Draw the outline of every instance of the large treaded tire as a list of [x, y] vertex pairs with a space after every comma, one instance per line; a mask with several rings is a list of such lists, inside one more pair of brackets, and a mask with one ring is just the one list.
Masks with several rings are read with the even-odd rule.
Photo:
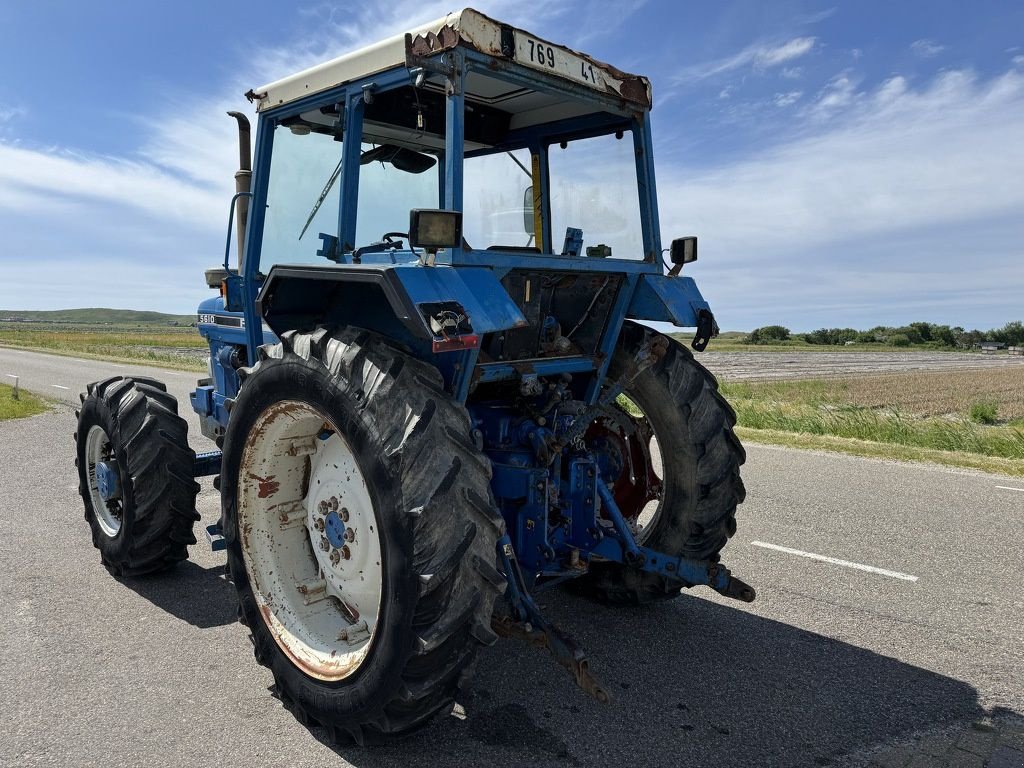
[[[719, 552], [736, 531], [736, 508], [745, 499], [745, 489], [740, 476], [740, 466], [745, 462], [746, 454], [734, 432], [736, 413], [719, 392], [716, 378], [695, 360], [690, 350], [671, 337], [665, 357], [625, 388], [625, 394], [643, 409], [657, 438], [664, 466], [663, 491], [660, 507], [644, 537], [644, 545], [662, 552], [699, 560], [719, 561]], [[584, 591], [609, 603], [636, 604], [679, 597], [682, 582], [617, 563], [595, 563], [579, 585]], [[608, 376], [613, 381], [622, 375], [636, 351], [655, 331], [632, 322], [626, 322]]]
[[[322, 328], [310, 334], [284, 333], [279, 345], [261, 347], [256, 365], [243, 371], [243, 386], [232, 408], [225, 441], [222, 483], [222, 506], [229, 568], [239, 596], [241, 620], [250, 627], [256, 660], [273, 672], [276, 694], [301, 723], [325, 727], [333, 740], [373, 743], [416, 730], [437, 715], [449, 713], [461, 688], [467, 683], [478, 650], [497, 638], [490, 627], [493, 602], [504, 586], [504, 577], [494, 568], [496, 542], [505, 529], [490, 492], [491, 464], [471, 440], [468, 411], [444, 392], [438, 370], [407, 355], [368, 332], [350, 328], [332, 331]], [[262, 411], [283, 400], [301, 400], [324, 413], [352, 447], [374, 503], [384, 560], [381, 608], [368, 656], [347, 678], [326, 682], [304, 673], [278, 645], [257, 605], [240, 541], [238, 501], [240, 472], [243, 450]]]
[[[187, 546], [196, 543], [192, 524], [200, 518], [194, 505], [199, 488], [192, 475], [196, 453], [188, 445], [187, 424], [178, 414], [176, 400], [161, 382], [150, 378], [116, 376], [89, 384], [83, 395], [76, 433], [76, 459], [86, 519], [90, 526], [93, 544], [100, 552], [102, 564], [116, 576], [135, 576], [164, 570], [187, 558]], [[97, 424], [107, 435], [120, 471], [122, 494], [121, 524], [115, 536], [109, 536], [100, 525], [93, 506], [88, 467], [85, 455], [86, 435]]]

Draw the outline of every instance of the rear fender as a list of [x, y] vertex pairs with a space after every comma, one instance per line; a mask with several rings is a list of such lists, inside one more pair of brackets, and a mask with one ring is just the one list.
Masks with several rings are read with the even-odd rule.
[[691, 277], [645, 274], [641, 276], [627, 311], [627, 317], [631, 319], [668, 322], [678, 326], [691, 328], [699, 326], [702, 312], [710, 313], [710, 308]]
[[526, 319], [489, 268], [404, 265], [348, 265], [344, 266], [274, 266], [257, 297], [257, 310], [271, 329], [279, 336], [287, 330], [309, 328], [318, 325], [350, 325], [368, 329], [418, 348], [428, 347], [438, 337], [431, 327], [431, 318], [441, 307], [464, 316], [465, 322], [460, 328], [459, 333], [483, 334], [527, 325]]

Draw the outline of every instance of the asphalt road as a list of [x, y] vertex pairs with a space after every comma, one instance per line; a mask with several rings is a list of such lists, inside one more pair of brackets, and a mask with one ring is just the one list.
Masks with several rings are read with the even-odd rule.
[[[752, 605], [739, 604], [700, 588], [671, 603], [644, 609], [608, 609], [562, 593], [543, 593], [541, 604], [589, 652], [594, 670], [615, 698], [604, 706], [585, 697], [546, 655], [503, 639], [480, 656], [474, 693], [463, 703], [464, 712], [442, 720], [425, 733], [383, 748], [330, 747], [318, 729], [305, 729], [269, 694], [270, 673], [255, 664], [245, 629], [235, 622], [234, 587], [223, 578], [223, 555], [195, 545], [190, 561], [168, 575], [117, 582], [101, 567], [83, 520], [72, 455], [73, 410], [62, 405], [48, 415], [0, 423], [0, 568], [0, 604], [6, 609], [0, 632], [0, 765], [337, 766], [745, 766], [862, 765], [879, 749], [917, 733], [959, 726], [989, 715], [1024, 711], [1024, 667], [1021, 532], [1024, 517], [1024, 481], [938, 468], [751, 445], [744, 475], [749, 493], [724, 561], [760, 593]], [[87, 379], [145, 369], [0, 350], [0, 375], [19, 374], [22, 385], [73, 403]], [[153, 370], [184, 403], [194, 376]], [[206, 481], [199, 504], [204, 524], [218, 516], [217, 498]], [[847, 564], [817, 560], [773, 547], [832, 557]]]

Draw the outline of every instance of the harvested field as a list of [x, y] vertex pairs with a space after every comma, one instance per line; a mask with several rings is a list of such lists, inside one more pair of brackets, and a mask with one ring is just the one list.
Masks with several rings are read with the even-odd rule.
[[956, 371], [978, 369], [1014, 369], [1019, 376], [1024, 377], [1024, 357], [1011, 357], [1007, 355], [984, 355], [979, 353], [910, 351], [902, 352], [768, 352], [764, 351], [722, 352], [709, 351], [698, 355], [699, 361], [720, 378], [732, 380], [755, 379], [799, 379], [922, 371]]
[[722, 391], [735, 408], [740, 426], [767, 434], [773, 432], [826, 436], [933, 450], [981, 455], [1019, 461], [1024, 460], [1024, 367], [894, 374], [824, 379], [783, 380], [722, 380]]

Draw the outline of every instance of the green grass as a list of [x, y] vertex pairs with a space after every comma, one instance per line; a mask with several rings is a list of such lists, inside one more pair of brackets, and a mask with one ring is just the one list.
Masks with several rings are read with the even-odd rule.
[[939, 417], [920, 417], [907, 413], [898, 406], [875, 408], [854, 405], [844, 401], [842, 384], [834, 381], [807, 380], [783, 382], [723, 383], [722, 391], [737, 412], [738, 423], [746, 432], [777, 436], [781, 434], [834, 438], [911, 449], [988, 457], [1013, 461], [1024, 461], [1024, 428], [1014, 424], [992, 426], [976, 423], [965, 414]]
[[979, 424], [984, 424], [991, 425], [996, 423], [998, 418], [998, 403], [991, 399], [982, 399], [971, 404], [969, 412], [969, 416], [971, 420]]
[[16, 401], [13, 396], [14, 388], [5, 384], [0, 384], [0, 420], [22, 418], [38, 414], [48, 410], [46, 402], [40, 398], [22, 389], [19, 392], [19, 396]]

